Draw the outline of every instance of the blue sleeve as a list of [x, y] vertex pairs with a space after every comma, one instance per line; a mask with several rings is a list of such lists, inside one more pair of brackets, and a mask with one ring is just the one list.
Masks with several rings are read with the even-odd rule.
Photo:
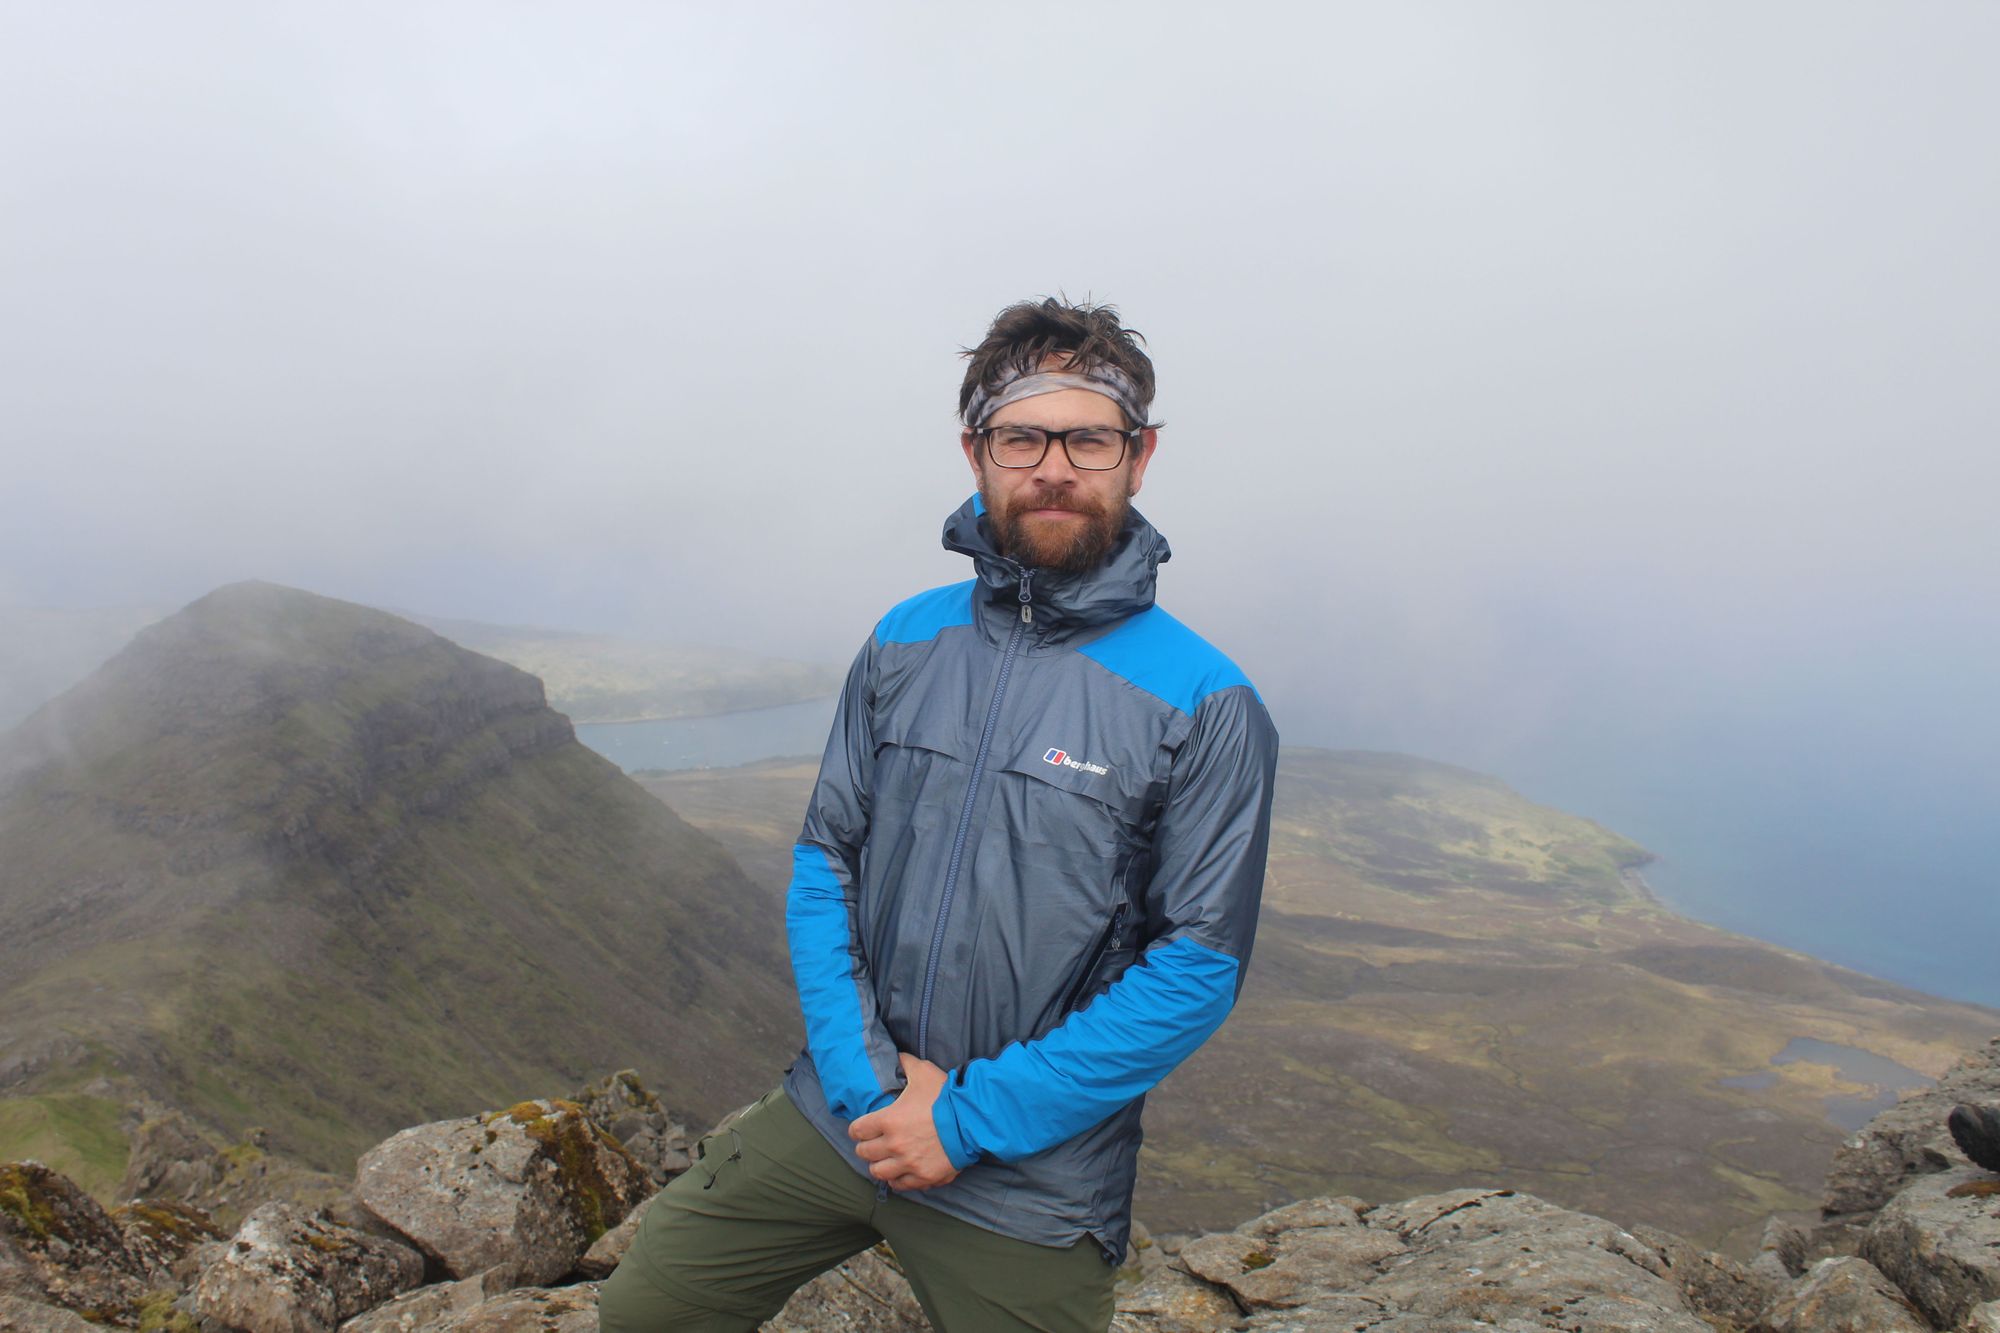
[[850, 668], [794, 857], [794, 870], [787, 896], [786, 924], [790, 955], [812, 1061], [831, 1110], [848, 1121], [889, 1104], [903, 1085], [895, 1049], [882, 1024], [858, 927], [857, 871], [860, 849], [867, 835], [873, 754], [871, 674], [874, 642], [871, 637]]
[[932, 1111], [941, 1142], [955, 1167], [963, 1169], [985, 1153], [1009, 1162], [1041, 1151], [1086, 1130], [1152, 1088], [1221, 1026], [1240, 991], [1255, 931], [1267, 851], [1278, 738], [1260, 702], [1246, 684], [1210, 695], [1198, 706], [1193, 727], [1179, 754], [1155, 838], [1155, 868], [1144, 903], [1152, 944], [1104, 993], [1035, 1041], [1011, 1044], [991, 1059], [972, 1061], [951, 1074]]

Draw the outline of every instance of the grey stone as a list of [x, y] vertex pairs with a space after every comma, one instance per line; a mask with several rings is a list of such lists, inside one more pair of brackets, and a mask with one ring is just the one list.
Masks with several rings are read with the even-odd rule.
[[656, 1193], [639, 1202], [619, 1224], [595, 1240], [577, 1262], [575, 1271], [585, 1278], [598, 1279], [610, 1276], [629, 1248], [647, 1212], [658, 1197]]
[[2000, 1302], [1985, 1302], [1974, 1308], [1960, 1324], [1957, 1333], [2000, 1333]]
[[1184, 1246], [1175, 1263], [1196, 1277], [1229, 1290], [1245, 1308], [1297, 1306], [1364, 1286], [1377, 1277], [1376, 1263], [1406, 1252], [1409, 1247], [1396, 1235], [1355, 1225], [1307, 1226], [1289, 1230], [1264, 1228], [1205, 1236]]
[[914, 1333], [932, 1328], [887, 1247], [879, 1245], [856, 1255], [797, 1290], [779, 1314], [763, 1326], [766, 1333]]
[[1821, 1215], [1827, 1220], [1852, 1219], [1861, 1224], [1888, 1201], [1906, 1180], [1967, 1162], [1952, 1139], [1946, 1122], [1950, 1111], [1958, 1102], [2000, 1102], [2000, 1037], [1964, 1057], [1933, 1086], [1904, 1096], [1895, 1106], [1883, 1111], [1837, 1149], [1826, 1179]]
[[1196, 1278], [1171, 1264], [1148, 1273], [1134, 1290], [1117, 1298], [1112, 1333], [1208, 1333], [1235, 1328], [1243, 1323], [1243, 1311], [1226, 1290]]
[[99, 1326], [87, 1321], [73, 1311], [61, 1307], [0, 1293], [0, 1333], [99, 1333]]
[[1717, 1252], [1701, 1250], [1680, 1236], [1644, 1225], [1632, 1228], [1632, 1233], [1659, 1252], [1668, 1264], [1667, 1278], [1678, 1288], [1692, 1310], [1718, 1327], [1734, 1330], [1750, 1328], [1769, 1305], [1791, 1286], [1790, 1277], [1770, 1277]]
[[33, 1302], [80, 1310], [125, 1312], [135, 1308], [153, 1286], [147, 1263], [128, 1249], [123, 1232], [103, 1207], [63, 1175], [34, 1160], [0, 1164], [0, 1293]]
[[346, 1321], [340, 1327], [339, 1333], [419, 1333], [449, 1322], [458, 1316], [472, 1311], [491, 1298], [505, 1293], [512, 1286], [507, 1268], [494, 1268], [486, 1273], [465, 1279], [420, 1287]]
[[252, 1211], [217, 1260], [204, 1269], [192, 1295], [194, 1312], [205, 1320], [248, 1333], [330, 1333], [342, 1322], [421, 1284], [425, 1272], [421, 1254], [406, 1245], [350, 1228], [292, 1204], [268, 1203]]
[[356, 1170], [355, 1195], [370, 1212], [416, 1244], [454, 1277], [463, 1277], [511, 1264], [517, 1282], [531, 1286], [564, 1278], [596, 1238], [617, 1225], [651, 1188], [644, 1170], [573, 1102], [537, 1101], [480, 1116], [427, 1124], [402, 1131], [363, 1155]]
[[1861, 1242], [1861, 1255], [1887, 1276], [1940, 1328], [1951, 1328], [1980, 1303], [2000, 1300], [2000, 1180], [1976, 1167], [1964, 1166], [1911, 1181], [1883, 1208]]
[[1832, 1257], [1817, 1262], [1791, 1290], [1781, 1295], [1757, 1327], [1757, 1333], [1930, 1333], [1930, 1327], [1909, 1300], [1875, 1266], [1857, 1257]]
[[434, 1327], [437, 1333], [598, 1333], [598, 1288], [596, 1282], [558, 1288], [527, 1287], [510, 1290]]

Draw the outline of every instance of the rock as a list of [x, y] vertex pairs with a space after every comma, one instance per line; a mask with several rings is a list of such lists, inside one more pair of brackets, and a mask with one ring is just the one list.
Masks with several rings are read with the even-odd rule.
[[127, 1248], [124, 1234], [105, 1209], [66, 1177], [35, 1161], [0, 1164], [0, 1294], [77, 1311], [99, 1312], [110, 1321], [132, 1320], [152, 1285], [147, 1264]]
[[435, 1328], [475, 1309], [488, 1300], [507, 1291], [511, 1284], [509, 1269], [497, 1267], [475, 1277], [420, 1287], [352, 1318], [340, 1325], [339, 1333], [414, 1333]]
[[433, 1326], [437, 1333], [598, 1333], [598, 1288], [594, 1282], [554, 1289], [535, 1287], [519, 1288], [505, 1292], [444, 1323]]
[[1190, 1274], [1229, 1290], [1245, 1308], [1300, 1306], [1366, 1285], [1376, 1277], [1375, 1263], [1406, 1251], [1409, 1247], [1394, 1234], [1354, 1225], [1330, 1225], [1209, 1235], [1185, 1245], [1175, 1263]]
[[588, 1279], [601, 1279], [609, 1276], [629, 1249], [646, 1213], [658, 1197], [656, 1192], [636, 1205], [620, 1223], [597, 1239], [577, 1262], [575, 1271]]
[[1608, 1221], [1509, 1191], [1455, 1191], [1376, 1210], [1367, 1217], [1368, 1227], [1394, 1230], [1415, 1252], [1359, 1291], [1392, 1312], [1425, 1315], [1461, 1329], [1479, 1320], [1509, 1328], [1552, 1328], [1659, 1333], [1712, 1333], [1671, 1279], [1672, 1266], [1659, 1251]]
[[193, 1308], [201, 1318], [247, 1333], [329, 1333], [343, 1321], [383, 1303], [423, 1282], [424, 1258], [412, 1247], [351, 1228], [294, 1205], [270, 1202], [251, 1212], [219, 1258], [203, 1271], [193, 1293]]
[[1749, 1269], [1777, 1289], [1787, 1286], [1791, 1280], [1802, 1275], [1806, 1269], [1807, 1236], [1801, 1228], [1774, 1215], [1768, 1219], [1761, 1239], [1759, 1253]]
[[1757, 1333], [1929, 1333], [1930, 1327], [1907, 1298], [1875, 1266], [1857, 1257], [1836, 1257], [1819, 1260], [1793, 1289], [1781, 1295], [1757, 1328]]
[[580, 1090], [571, 1098], [593, 1121], [617, 1139], [646, 1171], [655, 1189], [690, 1167], [690, 1138], [686, 1129], [674, 1119], [654, 1093], [644, 1087], [635, 1070], [622, 1070]]
[[127, 1130], [129, 1149], [127, 1169], [115, 1196], [128, 1199], [146, 1197], [202, 1206], [213, 1200], [226, 1175], [227, 1165], [216, 1144], [186, 1115], [170, 1108], [134, 1109], [140, 1119]]
[[932, 1328], [886, 1244], [863, 1251], [798, 1289], [777, 1316], [763, 1326], [764, 1333], [915, 1333]]
[[1962, 1104], [1953, 1108], [1947, 1119], [1947, 1127], [1954, 1141], [1970, 1161], [1988, 1171], [2000, 1173], [2000, 1104], [1984, 1105]]
[[128, 1252], [153, 1276], [170, 1276], [180, 1270], [181, 1261], [203, 1243], [224, 1239], [224, 1234], [204, 1210], [168, 1199], [139, 1199], [110, 1211], [109, 1217], [119, 1229]]
[[0, 1293], [0, 1333], [98, 1333], [99, 1328], [71, 1310]]
[[511, 1264], [518, 1284], [545, 1284], [565, 1277], [592, 1243], [619, 1223], [651, 1186], [643, 1168], [573, 1102], [546, 1100], [522, 1103], [508, 1110], [419, 1126], [402, 1131], [364, 1154], [358, 1164], [354, 1193], [369, 1211], [415, 1243], [454, 1277], [463, 1277]]
[[2000, 1302], [1986, 1302], [1974, 1308], [1960, 1325], [1957, 1333], [2000, 1333]]
[[2000, 1182], [1979, 1168], [1966, 1166], [1912, 1180], [1883, 1208], [1861, 1242], [1861, 1255], [1888, 1277], [1940, 1328], [1952, 1328], [1980, 1303], [2000, 1300]]
[[1947, 1116], [1956, 1103], [2000, 1103], [2000, 1037], [1963, 1058], [1932, 1087], [1912, 1093], [1881, 1113], [1837, 1149], [1826, 1180], [1821, 1212], [1826, 1221], [1864, 1224], [1911, 1177], [1943, 1170], [1964, 1161], [1947, 1128]]
[[1241, 1322], [1242, 1310], [1226, 1290], [1200, 1280], [1171, 1265], [1149, 1272], [1135, 1290], [1117, 1299], [1112, 1333], [1200, 1333], [1233, 1328]]
[[1660, 1253], [1668, 1265], [1667, 1277], [1678, 1288], [1692, 1310], [1716, 1327], [1733, 1331], [1750, 1328], [1769, 1305], [1790, 1287], [1790, 1277], [1771, 1278], [1716, 1252], [1699, 1250], [1680, 1236], [1644, 1225], [1632, 1228], [1633, 1234]]

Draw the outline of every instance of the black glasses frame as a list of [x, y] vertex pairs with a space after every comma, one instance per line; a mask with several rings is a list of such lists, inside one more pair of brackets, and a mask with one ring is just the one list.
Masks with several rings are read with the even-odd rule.
[[[1039, 467], [1045, 459], [1050, 444], [1059, 441], [1070, 465], [1080, 471], [1109, 471], [1121, 465], [1145, 429], [1121, 430], [1117, 428], [1097, 426], [1076, 427], [1058, 431], [1038, 427], [1009, 425], [1001, 427], [983, 427], [972, 433], [985, 438], [987, 455], [995, 466], [1012, 470], [1024, 470]], [[1099, 466], [1091, 466], [1078, 462], [1068, 447], [1068, 437], [1073, 433], [1106, 432], [1117, 434], [1121, 440], [1120, 452], [1110, 463]], [[1043, 436], [1043, 447], [1031, 463], [1008, 463], [1000, 461], [993, 447], [993, 432], [999, 429], [1034, 430]]]

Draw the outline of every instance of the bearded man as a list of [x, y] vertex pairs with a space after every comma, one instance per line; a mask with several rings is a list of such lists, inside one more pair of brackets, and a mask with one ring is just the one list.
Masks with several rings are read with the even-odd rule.
[[605, 1329], [752, 1329], [778, 1311], [797, 1285], [886, 1238], [932, 1323], [943, 1330], [1105, 1330], [1112, 1319], [1115, 1266], [1126, 1252], [1144, 1094], [1219, 1027], [1240, 990], [1252, 946], [1266, 855], [1277, 736], [1256, 691], [1229, 660], [1153, 603], [1156, 568], [1170, 556], [1166, 541], [1132, 506], [1157, 446], [1151, 361], [1112, 308], [1046, 300], [1005, 309], [970, 358], [960, 395], [961, 445], [979, 489], [945, 522], [944, 545], [972, 558], [975, 578], [905, 600], [879, 622], [851, 667], [794, 858], [786, 921], [808, 1042], [782, 1085], [700, 1144], [697, 1164], [663, 1191], [600, 1300]]

